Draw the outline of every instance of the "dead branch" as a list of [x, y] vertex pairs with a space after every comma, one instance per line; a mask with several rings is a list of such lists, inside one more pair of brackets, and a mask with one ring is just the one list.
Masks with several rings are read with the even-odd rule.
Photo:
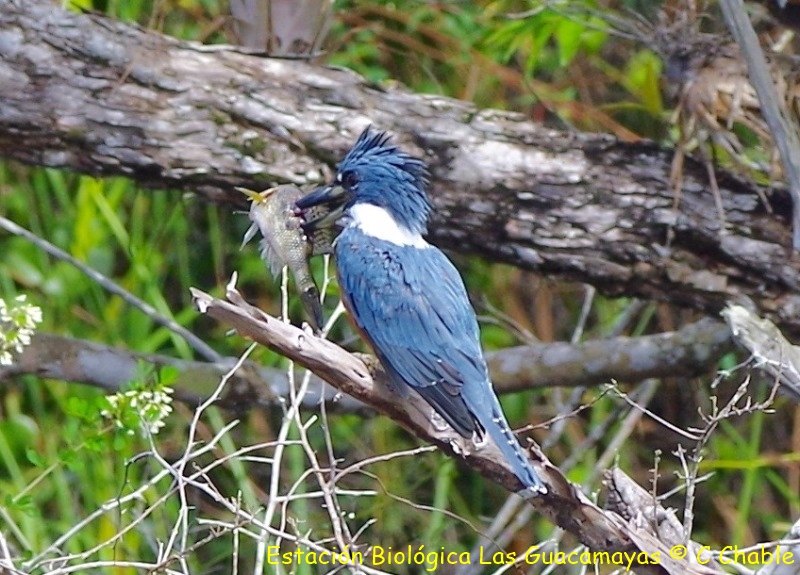
[[617, 337], [572, 344], [563, 342], [524, 345], [486, 353], [494, 388], [501, 393], [541, 387], [598, 385], [613, 380], [624, 382], [636, 382], [655, 377], [691, 377], [714, 370], [717, 360], [731, 349], [730, 331], [720, 322], [707, 318], [685, 326], [678, 331], [639, 337]]
[[[222, 301], [194, 288], [192, 292], [199, 311], [235, 328], [240, 334], [268, 347], [306, 367], [339, 390], [361, 401], [387, 416], [421, 439], [432, 443], [450, 456], [457, 458], [489, 479], [514, 492], [520, 488], [517, 478], [500, 462], [495, 446], [488, 444], [482, 447], [472, 446], [467, 451], [459, 436], [449, 428], [439, 429], [432, 424], [431, 407], [413, 393], [400, 402], [383, 381], [384, 376], [378, 362], [370, 361], [370, 366], [333, 343], [277, 319], [246, 303], [233, 287], [229, 286], [226, 295], [228, 301]], [[589, 500], [578, 487], [570, 483], [553, 464], [549, 461], [533, 443], [530, 450], [537, 471], [549, 488], [549, 494], [532, 499], [530, 504], [556, 524], [571, 533], [592, 550], [651, 554], [659, 552], [660, 564], [641, 566], [646, 570], [657, 573], [719, 573], [701, 566], [671, 559], [667, 547], [656, 538], [633, 528], [615, 513], [602, 510]]]
[[[611, 380], [634, 383], [650, 377], [691, 377], [712, 371], [718, 359], [732, 348], [729, 329], [722, 323], [706, 318], [674, 332], [632, 338], [620, 337], [574, 344], [562, 343], [537, 343], [486, 353], [495, 390], [501, 394], [529, 389], [562, 386], [572, 387], [606, 383]], [[130, 382], [144, 375], [143, 367], [158, 369], [169, 367], [177, 369], [176, 379], [170, 383], [177, 399], [195, 405], [205, 400], [215, 388], [220, 378], [236, 362], [235, 358], [223, 358], [218, 362], [187, 361], [156, 354], [144, 354], [94, 342], [39, 332], [9, 366], [0, 366], [0, 381], [23, 374], [31, 374], [96, 386], [110, 393], [118, 392]], [[284, 371], [246, 362], [226, 388], [218, 405], [236, 411], [276, 406], [280, 398], [289, 397], [289, 381]], [[337, 397], [319, 378], [313, 377], [310, 383], [311, 388], [304, 401], [304, 408], [317, 410], [321, 395], [337, 411], [365, 410], [365, 405], [347, 396]], [[365, 355], [366, 362], [375, 361]]]
[[614, 467], [604, 473], [604, 483], [608, 491], [606, 508], [618, 514], [627, 520], [629, 525], [643, 537], [654, 537], [667, 546], [687, 545], [687, 560], [696, 566], [699, 561], [713, 573], [720, 573], [724, 572], [708, 551], [703, 551], [701, 545], [693, 541], [686, 541], [681, 523], [673, 509], [666, 509], [649, 493], [618, 468]]
[[[95, 342], [45, 333], [37, 332], [21, 354], [17, 355], [11, 365], [0, 367], [0, 381], [7, 381], [13, 377], [26, 374], [95, 386], [109, 393], [119, 392], [133, 381], [146, 380], [166, 366], [176, 371], [175, 379], [169, 382], [176, 399], [195, 406], [205, 401], [216, 388], [220, 380], [236, 362], [236, 358], [223, 358], [218, 362], [187, 361], [164, 355], [139, 353]], [[261, 408], [279, 406], [282, 398], [288, 397], [289, 382], [285, 371], [245, 362], [228, 383], [217, 405], [238, 412]], [[338, 397], [317, 378], [311, 381], [311, 389], [305, 398], [303, 407], [318, 410], [321, 395], [337, 410], [348, 411], [365, 410], [365, 405], [348, 397]]]

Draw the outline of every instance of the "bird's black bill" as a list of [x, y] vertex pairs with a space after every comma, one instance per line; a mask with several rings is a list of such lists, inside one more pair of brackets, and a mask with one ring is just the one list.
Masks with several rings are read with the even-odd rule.
[[295, 204], [300, 211], [305, 211], [318, 205], [338, 203], [345, 203], [347, 196], [344, 187], [333, 185], [319, 187], [298, 199]]
[[304, 221], [303, 230], [308, 236], [312, 236], [317, 230], [333, 228], [344, 213], [344, 206], [348, 198], [346, 191], [340, 186], [324, 186], [317, 189], [297, 200], [295, 204], [297, 211]]

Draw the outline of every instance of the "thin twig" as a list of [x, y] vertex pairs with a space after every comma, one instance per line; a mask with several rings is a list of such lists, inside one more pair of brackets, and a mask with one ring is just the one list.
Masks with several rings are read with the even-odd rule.
[[223, 357], [193, 333], [169, 318], [158, 312], [154, 307], [135, 296], [101, 273], [80, 261], [51, 243], [4, 217], [0, 216], [0, 227], [11, 233], [23, 237], [45, 252], [72, 265], [91, 279], [111, 293], [115, 294], [134, 307], [158, 324], [183, 337], [196, 352], [209, 361], [216, 362], [222, 361]]

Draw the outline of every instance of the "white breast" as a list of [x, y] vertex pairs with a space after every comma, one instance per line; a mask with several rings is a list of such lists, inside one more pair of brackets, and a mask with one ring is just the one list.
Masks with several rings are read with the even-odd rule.
[[385, 208], [369, 204], [356, 204], [350, 208], [349, 213], [351, 220], [350, 225], [357, 227], [365, 234], [397, 245], [423, 248], [432, 247], [423, 238], [421, 234], [413, 232], [406, 227], [398, 223], [395, 219]]

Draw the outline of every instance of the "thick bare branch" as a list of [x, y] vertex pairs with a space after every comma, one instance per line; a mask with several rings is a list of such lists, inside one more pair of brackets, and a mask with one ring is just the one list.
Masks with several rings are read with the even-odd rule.
[[725, 572], [708, 551], [703, 549], [699, 544], [686, 538], [682, 526], [673, 509], [666, 509], [649, 493], [618, 468], [614, 467], [604, 473], [604, 483], [608, 491], [606, 508], [626, 519], [631, 529], [636, 531], [639, 537], [645, 539], [654, 537], [667, 546], [685, 546], [687, 560], [695, 566], [701, 565], [710, 572], [723, 573]]
[[[705, 319], [674, 332], [635, 338], [621, 337], [575, 344], [543, 343], [509, 348], [486, 354], [496, 392], [503, 393], [556, 386], [592, 385], [610, 381], [637, 382], [649, 377], [694, 376], [713, 370], [718, 359], [732, 348], [729, 329], [719, 322]], [[32, 374], [99, 387], [113, 394], [132, 381], [143, 377], [148, 369], [175, 368], [175, 379], [171, 384], [179, 400], [194, 404], [204, 401], [216, 387], [220, 379], [235, 362], [237, 358], [224, 358], [219, 362], [186, 361], [155, 354], [143, 354], [98, 343], [39, 332], [9, 366], [0, 366], [0, 380], [23, 374]], [[278, 399], [289, 397], [289, 382], [285, 371], [254, 365], [248, 362], [227, 387], [220, 404], [228, 409], [243, 410], [274, 405]], [[363, 409], [365, 405], [348, 397], [336, 397], [318, 377], [311, 380], [311, 390], [304, 399], [305, 408], [316, 409], [322, 394], [334, 409], [349, 411]], [[361, 355], [367, 363], [375, 360]]]
[[[138, 353], [94, 342], [39, 332], [9, 366], [0, 366], [0, 381], [23, 374], [29, 374], [66, 381], [91, 385], [102, 389], [109, 393], [116, 393], [132, 382], [151, 379], [149, 375], [166, 367], [174, 369], [174, 379], [169, 382], [178, 400], [194, 405], [204, 402], [217, 388], [221, 379], [236, 363], [237, 358], [224, 358], [218, 362], [186, 361], [163, 355]], [[217, 405], [239, 412], [279, 405], [281, 399], [289, 396], [289, 382], [286, 371], [246, 362], [229, 382]], [[333, 405], [333, 409], [352, 411], [365, 409], [365, 405], [347, 397], [339, 397], [316, 378], [304, 400], [304, 407], [318, 410], [321, 394]]]
[[[458, 458], [486, 477], [512, 492], [521, 487], [509, 469], [502, 465], [497, 448], [489, 442], [482, 446], [468, 445], [449, 427], [438, 428], [433, 423], [432, 408], [418, 396], [410, 394], [401, 401], [385, 385], [383, 371], [374, 359], [367, 364], [333, 343], [281, 321], [244, 302], [236, 290], [230, 286], [226, 295], [229, 301], [222, 301], [196, 289], [192, 290], [198, 310], [232, 326], [241, 334], [286, 356], [306, 367], [338, 389], [387, 415], [419, 438], [432, 443], [451, 456]], [[644, 566], [646, 570], [657, 573], [681, 573], [698, 574], [715, 572], [687, 562], [671, 559], [666, 546], [654, 537], [645, 537], [614, 513], [602, 510], [589, 500], [578, 487], [572, 484], [549, 462], [536, 445], [532, 443], [533, 464], [547, 485], [550, 493], [530, 500], [532, 505], [556, 524], [574, 534], [582, 542], [593, 550], [626, 552], [634, 556], [643, 551], [649, 558], [659, 552], [659, 564]]]
[[623, 382], [635, 382], [654, 377], [687, 377], [707, 373], [715, 368], [716, 361], [732, 348], [731, 332], [720, 322], [707, 318], [683, 327], [679, 331], [639, 337], [618, 337], [572, 344], [564, 342], [528, 345], [508, 348], [487, 354], [487, 358], [493, 383], [499, 393], [518, 391], [535, 387], [594, 385], [608, 382], [613, 379]]
[[[800, 333], [800, 261], [790, 258], [790, 201], [786, 193], [774, 193], [772, 215], [758, 201], [755, 187], [721, 175], [719, 180], [729, 228], [722, 231], [702, 165], [687, 163], [679, 214], [673, 211], [669, 173], [672, 153], [647, 142], [625, 143], [603, 135], [567, 133], [546, 129], [517, 114], [490, 110], [480, 111], [467, 103], [432, 95], [416, 95], [398, 87], [377, 86], [350, 72], [297, 62], [259, 58], [223, 48], [215, 49], [178, 41], [98, 16], [69, 13], [46, 3], [0, 0], [0, 155], [28, 163], [68, 168], [94, 174], [122, 174], [148, 185], [193, 190], [210, 199], [237, 201], [233, 186], [255, 187], [278, 182], [304, 183], [321, 179], [324, 165], [339, 158], [367, 122], [396, 132], [403, 146], [425, 157], [432, 167], [434, 199], [438, 210], [430, 235], [442, 247], [481, 255], [546, 274], [589, 282], [609, 294], [654, 298], [716, 312], [730, 299], [749, 297], [763, 314], [791, 333]], [[670, 226], [676, 233], [671, 246], [664, 244]]]

